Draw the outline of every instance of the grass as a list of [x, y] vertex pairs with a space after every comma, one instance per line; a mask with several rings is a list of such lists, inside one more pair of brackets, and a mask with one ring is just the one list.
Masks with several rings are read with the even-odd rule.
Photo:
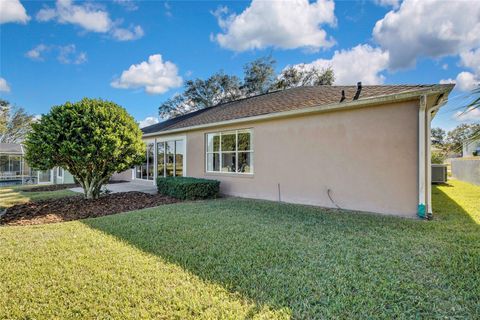
[[182, 203], [88, 220], [40, 226], [0, 228], [0, 318], [160, 318], [164, 319], [317, 318], [480, 318], [480, 187], [452, 180], [449, 185], [434, 187], [435, 220], [429, 222], [356, 213], [338, 212], [313, 207], [238, 199]]
[[26, 192], [24, 191], [30, 187], [22, 186], [13, 186], [9, 187], [4, 187], [0, 188], [0, 210], [7, 208], [16, 204], [24, 203], [30, 201], [42, 200], [52, 198], [57, 198], [75, 195], [78, 195], [78, 193], [68, 190], [47, 191], [31, 192]]

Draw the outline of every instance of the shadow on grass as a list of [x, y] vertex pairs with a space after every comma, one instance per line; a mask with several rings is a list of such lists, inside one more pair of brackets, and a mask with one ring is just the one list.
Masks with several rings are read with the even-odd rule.
[[[433, 294], [430, 287], [428, 272], [419, 276], [418, 270], [429, 270], [432, 259], [425, 244], [436, 238], [428, 232], [441, 232], [446, 223], [440, 221], [426, 222], [373, 215], [336, 213], [324, 209], [268, 202], [233, 199], [168, 205], [136, 212], [82, 221], [88, 226], [113, 236], [147, 253], [152, 254], [178, 265], [206, 281], [218, 283], [231, 292], [237, 292], [260, 305], [266, 305], [276, 309], [290, 309], [294, 318], [328, 318], [417, 316], [421, 314], [435, 314], [443, 316], [456, 308], [446, 303], [439, 307], [434, 304], [419, 302], [418, 296]], [[472, 225], [473, 219], [468, 220], [468, 214], [442, 191], [435, 189], [434, 194], [434, 208], [438, 209], [441, 218]], [[448, 296], [457, 293], [445, 290], [438, 299], [448, 300]], [[455, 234], [450, 234], [451, 240], [455, 242]], [[423, 249], [417, 253], [417, 248]]]

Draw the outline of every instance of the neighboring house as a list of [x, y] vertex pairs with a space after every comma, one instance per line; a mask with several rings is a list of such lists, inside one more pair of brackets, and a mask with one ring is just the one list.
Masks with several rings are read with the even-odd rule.
[[174, 118], [142, 129], [147, 148], [145, 164], [136, 168], [131, 178], [153, 182], [157, 176], [189, 176], [221, 180], [221, 193], [228, 195], [314, 205], [413, 217], [417, 214], [422, 217], [431, 212], [430, 122], [453, 88], [453, 85], [418, 85], [362, 86], [331, 86], [301, 87], [269, 93], [222, 104]]
[[470, 157], [475, 156], [475, 153], [478, 156], [480, 156], [480, 139], [476, 139], [476, 140], [464, 142], [463, 145], [462, 151], [463, 157]]
[[28, 164], [24, 159], [24, 148], [21, 144], [9, 143], [0, 143], [0, 185], [31, 184], [42, 184], [53, 183], [57, 184], [72, 183], [74, 182], [73, 176], [68, 172], [63, 169], [58, 167], [51, 170], [41, 171], [37, 171], [30, 168]]

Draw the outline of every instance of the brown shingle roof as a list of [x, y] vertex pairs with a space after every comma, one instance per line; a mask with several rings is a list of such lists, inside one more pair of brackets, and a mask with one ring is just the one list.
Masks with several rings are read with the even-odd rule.
[[[272, 92], [265, 94], [237, 100], [194, 112], [165, 121], [142, 129], [145, 134], [207, 124], [262, 115], [267, 114], [301, 109], [336, 103], [340, 102], [342, 95], [342, 90], [345, 90], [345, 102], [352, 101], [357, 91], [357, 86], [315, 86], [313, 87], [300, 87], [279, 91]], [[436, 87], [441, 88], [443, 87], [451, 89], [454, 85], [376, 85], [372, 86], [363, 86], [358, 100], [413, 91], [432, 89]]]

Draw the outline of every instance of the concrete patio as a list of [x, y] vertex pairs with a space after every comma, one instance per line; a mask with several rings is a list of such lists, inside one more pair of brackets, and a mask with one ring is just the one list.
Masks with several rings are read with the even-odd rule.
[[[157, 189], [152, 182], [133, 181], [131, 182], [124, 182], [120, 183], [108, 184], [103, 187], [109, 190], [113, 193], [125, 192], [136, 191], [153, 194], [157, 193]], [[79, 187], [68, 189], [75, 192], [83, 193], [83, 188]]]

